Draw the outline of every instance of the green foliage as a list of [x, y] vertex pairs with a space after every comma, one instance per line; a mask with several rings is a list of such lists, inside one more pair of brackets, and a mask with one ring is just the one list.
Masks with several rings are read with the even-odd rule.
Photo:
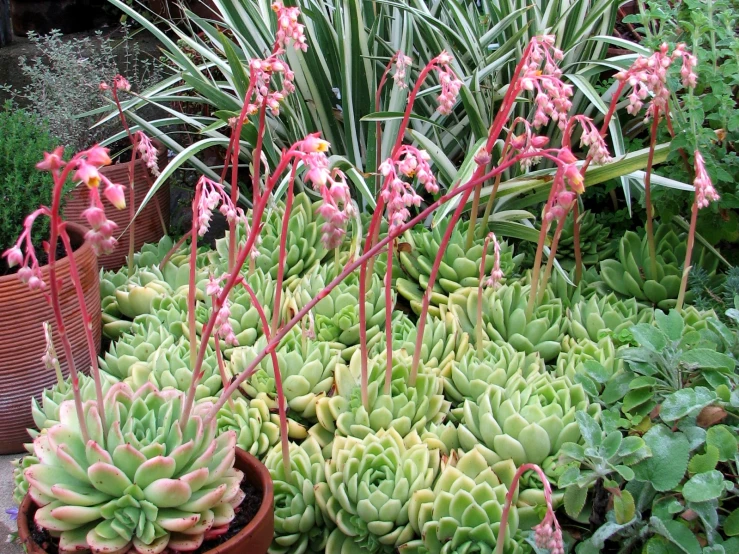
[[[53, 181], [49, 173], [37, 171], [35, 165], [43, 159], [44, 151], [52, 151], [57, 145], [45, 126], [33, 115], [6, 102], [0, 113], [0, 199], [0, 250], [4, 250], [13, 245], [22, 231], [24, 218], [41, 205], [50, 205]], [[38, 219], [33, 237], [36, 248], [48, 234], [48, 224], [43, 217]], [[0, 271], [5, 267], [4, 259]]]

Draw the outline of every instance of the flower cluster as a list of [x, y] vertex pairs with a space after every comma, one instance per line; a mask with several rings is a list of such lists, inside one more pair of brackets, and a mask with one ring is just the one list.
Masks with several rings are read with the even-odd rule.
[[596, 165], [602, 165], [611, 161], [611, 157], [604, 139], [597, 127], [594, 124], [591, 118], [583, 115], [578, 115], [571, 119], [581, 124], [582, 130], [580, 145], [588, 147], [588, 155]]
[[494, 252], [494, 264], [490, 275], [485, 281], [485, 286], [491, 287], [495, 289], [499, 287], [504, 276], [504, 274], [501, 269], [500, 263], [501, 249], [500, 244], [495, 234], [491, 232], [488, 236], [487, 241], [493, 242]]
[[139, 153], [142, 159], [151, 173], [156, 177], [160, 174], [158, 163], [158, 153], [156, 148], [146, 134], [140, 131], [137, 131], [134, 136], [134, 142]]
[[522, 66], [520, 85], [523, 90], [536, 92], [535, 101], [536, 109], [533, 120], [533, 127], [539, 128], [549, 123], [550, 118], [557, 123], [560, 129], [564, 129], [567, 122], [567, 116], [572, 104], [570, 99], [573, 94], [573, 86], [565, 84], [561, 79], [562, 72], [557, 63], [563, 59], [563, 52], [555, 47], [555, 37], [551, 35], [545, 35], [532, 40], [529, 53]]
[[[131, 88], [130, 82], [126, 78], [121, 75], [116, 75], [113, 81], [113, 86], [115, 90], [119, 90], [127, 92], [130, 92]], [[98, 87], [101, 92], [105, 92], [111, 88], [105, 81], [101, 82]]]
[[720, 197], [715, 189], [709, 176], [706, 170], [704, 160], [700, 152], [697, 149], [694, 153], [695, 161], [695, 178], [694, 182], [695, 190], [695, 200], [698, 208], [706, 208], [711, 202], [718, 201]]
[[296, 50], [307, 51], [308, 47], [304, 33], [304, 25], [299, 23], [300, 10], [296, 7], [285, 7], [282, 2], [277, 1], [272, 4], [272, 10], [276, 13], [278, 26], [276, 37], [277, 43], [286, 49], [291, 42]]
[[[559, 152], [557, 157], [559, 161], [558, 167], [554, 178], [552, 192], [550, 200], [545, 207], [544, 218], [545, 222], [550, 222], [554, 220], [559, 220], [567, 215], [578, 194], [584, 193], [584, 179], [576, 164], [577, 159], [575, 157], [567, 147], [562, 147]], [[570, 190], [566, 189], [569, 184]]]
[[407, 85], [405, 81], [406, 73], [406, 68], [410, 67], [412, 63], [412, 59], [401, 52], [398, 52], [395, 57], [395, 64], [394, 62], [395, 71], [393, 77], [395, 83], [398, 88], [407, 88]]
[[[274, 116], [278, 115], [280, 110], [280, 103], [289, 94], [295, 91], [294, 80], [294, 74], [287, 64], [278, 58], [278, 54], [274, 54], [265, 60], [253, 59], [250, 63], [250, 69], [253, 75], [254, 89], [254, 101], [249, 103], [247, 107], [247, 114], [252, 115], [258, 113], [260, 106], [264, 101]], [[274, 74], [282, 74], [282, 89], [278, 91], [271, 91], [271, 84]]]
[[519, 163], [523, 171], [529, 170], [531, 167], [540, 163], [542, 158], [536, 154], [549, 143], [549, 139], [545, 136], [540, 136], [533, 133], [531, 124], [523, 118], [518, 118], [514, 123], [520, 123], [524, 125], [525, 130], [522, 134], [512, 137], [510, 144], [512, 149], [518, 151], [524, 156]]
[[533, 528], [535, 541], [538, 548], [544, 549], [548, 549], [551, 554], [564, 554], [564, 544], [561, 529], [551, 508], [548, 509], [544, 520]]
[[[238, 346], [238, 341], [229, 320], [231, 313], [230, 301], [227, 297], [218, 311], [215, 321], [215, 332], [217, 336], [223, 339], [227, 345]], [[215, 305], [215, 299], [219, 297], [223, 290], [221, 282], [229, 277], [227, 273], [217, 278], [211, 275], [206, 286], [206, 294], [214, 299]]]
[[239, 207], [234, 205], [231, 199], [224, 189], [222, 185], [204, 176], [201, 176], [196, 186], [199, 192], [199, 200], [196, 208], [197, 212], [198, 235], [203, 237], [209, 228], [213, 210], [220, 204], [220, 211], [226, 218], [229, 223], [236, 222], [241, 222], [249, 226], [243, 210]]
[[449, 115], [456, 103], [458, 95], [463, 83], [455, 74], [449, 65], [452, 58], [447, 52], [444, 51], [435, 59], [437, 64], [436, 68], [439, 73], [439, 77], [441, 86], [441, 92], [438, 99], [439, 104], [438, 111], [445, 115]]
[[632, 89], [629, 99], [628, 113], [634, 115], [642, 109], [644, 102], [651, 94], [652, 98], [647, 107], [645, 121], [653, 117], [655, 110], [664, 115], [669, 100], [670, 92], [667, 86], [668, 69], [677, 58], [682, 59], [681, 76], [683, 85], [687, 87], [694, 87], [697, 82], [697, 77], [693, 70], [697, 62], [696, 58], [686, 50], [685, 45], [681, 43], [677, 45], [674, 51], [670, 55], [668, 45], [664, 42], [658, 51], [648, 57], [639, 56], [628, 70], [617, 73], [615, 78], [628, 84]]
[[382, 197], [387, 206], [390, 229], [398, 228], [410, 218], [409, 206], [420, 206], [421, 198], [409, 184], [401, 179], [401, 175], [410, 178], [416, 177], [429, 193], [433, 194], [438, 192], [439, 188], [428, 163], [430, 158], [427, 152], [405, 144], [399, 150], [395, 157], [386, 160], [379, 165], [379, 172], [386, 178], [386, 185], [382, 191]]

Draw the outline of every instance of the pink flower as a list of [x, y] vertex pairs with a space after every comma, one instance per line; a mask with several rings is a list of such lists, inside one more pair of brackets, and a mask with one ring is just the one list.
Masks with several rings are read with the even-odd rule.
[[108, 220], [103, 209], [99, 207], [95, 206], [91, 206], [83, 211], [82, 214], [90, 225], [92, 229], [97, 230]]
[[551, 554], [564, 554], [564, 544], [561, 529], [551, 508], [548, 505], [548, 509], [544, 519], [541, 523], [533, 527], [535, 535], [535, 540], [537, 547], [544, 549], [548, 549]]
[[131, 90], [131, 84], [126, 78], [121, 75], [116, 75], [113, 82], [114, 85], [118, 90], [128, 92]]
[[535, 128], [547, 125], [550, 119], [556, 122], [561, 129], [565, 128], [569, 111], [572, 105], [570, 99], [573, 93], [572, 86], [564, 84], [561, 79], [562, 72], [557, 63], [563, 59], [563, 52], [555, 47], [555, 37], [551, 35], [532, 38], [528, 56], [523, 63], [520, 85], [523, 90], [537, 92], [534, 101], [536, 108], [532, 123]]
[[495, 289], [499, 286], [505, 274], [501, 271], [500, 263], [501, 247], [494, 233], [490, 233], [488, 236], [488, 241], [492, 241], [494, 246], [494, 265], [490, 275], [485, 281], [485, 286], [491, 287]]
[[522, 169], [528, 171], [531, 167], [540, 163], [542, 158], [539, 154], [542, 148], [548, 144], [549, 137], [534, 135], [532, 129], [532, 125], [525, 119], [521, 118], [517, 118], [511, 127], [513, 128], [516, 123], [524, 124], [525, 130], [521, 135], [513, 136], [510, 142], [510, 147], [514, 150], [518, 150], [521, 154], [526, 155], [519, 162]]
[[109, 85], [105, 82], [100, 82], [98, 87], [101, 92], [107, 91], [109, 89]]
[[395, 83], [398, 88], [407, 88], [407, 84], [405, 82], [406, 72], [406, 68], [412, 66], [412, 59], [401, 52], [396, 53], [396, 60], [394, 65], [395, 69], [393, 77]]
[[52, 153], [45, 152], [43, 161], [39, 162], [36, 166], [39, 170], [46, 171], [54, 171], [60, 168], [65, 164], [62, 158], [64, 149], [62, 146], [58, 146]]
[[[254, 98], [247, 98], [247, 115], [254, 115], [258, 113], [260, 105], [264, 102], [274, 115], [279, 115], [280, 104], [288, 94], [294, 92], [294, 74], [286, 64], [276, 56], [281, 52], [277, 52], [265, 60], [257, 59], [250, 60], [250, 77], [253, 81]], [[275, 73], [282, 74], [282, 91], [271, 91], [272, 79]]]
[[156, 148], [146, 134], [140, 131], [137, 131], [134, 136], [134, 140], [142, 159], [151, 173], [156, 177], [160, 175], [158, 163], [158, 153]]
[[86, 161], [80, 160], [74, 178], [83, 182], [90, 188], [97, 188], [101, 182], [101, 178], [97, 168]]
[[582, 132], [580, 142], [580, 146], [588, 146], [588, 157], [592, 158], [593, 163], [600, 165], [610, 162], [612, 159], [604, 139], [600, 132], [589, 117], [581, 115], [576, 115], [573, 119], [581, 124], [582, 128]]
[[340, 246], [345, 236], [347, 223], [352, 216], [356, 215], [349, 188], [346, 183], [344, 174], [337, 171], [334, 178], [329, 179], [330, 186], [321, 186], [320, 191], [324, 202], [318, 207], [317, 212], [325, 221], [321, 229], [322, 235], [321, 239], [326, 249], [334, 249]]
[[19, 246], [16, 245], [5, 251], [3, 255], [7, 260], [8, 267], [12, 268], [23, 263], [23, 254]]
[[441, 86], [441, 92], [438, 98], [439, 105], [438, 110], [442, 114], [447, 115], [451, 114], [454, 106], [456, 104], [458, 95], [463, 83], [454, 73], [450, 66], [445, 65], [438, 69]]
[[286, 48], [292, 43], [296, 50], [307, 51], [308, 47], [304, 33], [304, 25], [297, 22], [301, 11], [295, 7], [284, 7], [281, 1], [277, 1], [272, 4], [272, 8], [275, 12], [277, 16], [277, 23], [278, 29], [276, 33], [276, 42]]
[[323, 153], [328, 152], [330, 145], [328, 142], [320, 138], [320, 133], [314, 133], [309, 135], [299, 143], [301, 150], [306, 153], [311, 153], [318, 152]]
[[86, 153], [87, 162], [92, 165], [98, 167], [110, 165], [112, 161], [109, 156], [109, 149], [96, 145], [89, 149]]
[[709, 176], [706, 170], [704, 160], [700, 152], [697, 149], [694, 153], [695, 161], [695, 171], [696, 175], [694, 180], [695, 194], [695, 200], [699, 209], [707, 207], [712, 202], [718, 201], [720, 197], [715, 189]]
[[124, 187], [119, 184], [115, 184], [108, 182], [105, 188], [104, 193], [105, 197], [113, 206], [120, 210], [126, 208], [126, 203], [124, 191]]

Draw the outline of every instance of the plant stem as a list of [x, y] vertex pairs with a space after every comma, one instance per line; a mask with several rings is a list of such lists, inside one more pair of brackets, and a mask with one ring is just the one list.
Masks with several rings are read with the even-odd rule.
[[[542, 222], [532, 272], [529, 298], [525, 314], [528, 321], [532, 317], [535, 301], [537, 296], [539, 277], [543, 255], [543, 248], [549, 226], [549, 222], [542, 217]], [[543, 213], [546, 213], [547, 207], [545, 206]]]
[[[220, 349], [220, 343], [218, 335], [216, 333], [214, 340], [215, 352], [221, 378], [224, 389], [228, 386], [228, 378], [227, 378], [223, 356]], [[230, 396], [228, 399], [229, 408], [233, 411], [234, 409], [234, 404], [233, 400]]]
[[481, 195], [482, 183], [475, 189], [471, 211], [469, 225], [467, 235], [466, 246], [466, 250], [470, 250], [472, 248], [474, 241], [476, 229], [476, 222], [478, 214], [480, 195]]
[[391, 241], [388, 246], [386, 275], [385, 280], [385, 321], [386, 343], [386, 370], [384, 391], [386, 395], [390, 395], [391, 389], [393, 358], [392, 315], [392, 273], [393, 257], [394, 241]]
[[135, 138], [133, 139], [133, 148], [131, 162], [129, 168], [129, 220], [130, 218], [128, 233], [129, 233], [128, 264], [128, 275], [130, 279], [134, 272], [135, 234], [135, 227], [134, 222], [136, 213], [134, 184], [135, 178], [135, 170], [137, 162], [137, 147]]
[[[557, 247], [567, 215], [566, 213], [559, 221], [554, 234], [550, 248], [550, 251], [545, 269], [545, 272], [538, 290], [537, 293], [537, 299], [538, 303], [542, 303], [549, 280], [551, 276], [553, 264], [555, 259]], [[535, 291], [531, 291], [533, 295]]]
[[273, 308], [271, 333], [275, 333], [279, 324], [281, 296], [285, 269], [286, 249], [286, 242], [288, 234], [288, 225], [294, 197], [294, 181], [298, 165], [294, 163], [291, 171], [282, 223], [280, 239], [279, 256], [275, 295], [275, 302]]
[[677, 310], [682, 310], [687, 287], [689, 274], [691, 267], [691, 259], [696, 229], [698, 210], [697, 202], [694, 200], [691, 213], [691, 218], [689, 232], [687, 242], [687, 246], [683, 272], [682, 276], [680, 289], [676, 305]]
[[482, 253], [478, 288], [477, 315], [475, 332], [476, 330], [476, 343], [477, 355], [479, 359], [482, 359], [483, 353], [482, 313], [483, 291], [483, 282], [486, 271], [486, 256], [491, 238], [488, 236], [485, 240], [484, 247]]
[[645, 194], [646, 214], [647, 218], [646, 225], [646, 229], [649, 248], [651, 276], [652, 280], [657, 278], [657, 270], [656, 249], [653, 225], [653, 212], [651, 200], [651, 177], [656, 140], [656, 136], [659, 119], [659, 108], [655, 105], [654, 110], [650, 136], [650, 148], [649, 152], [645, 178]]
[[[201, 187], [196, 187], [192, 208], [190, 259], [188, 297], [188, 318], [190, 349], [190, 367], [193, 373], [193, 380], [196, 374], [196, 363], [198, 352], [195, 308], [197, 287], [196, 278], [197, 251], [198, 221], [197, 215], [198, 211], [198, 206], [202, 192]], [[202, 346], [203, 351], [206, 346]]]
[[70, 279], [74, 287], [77, 298], [79, 304], [80, 314], [84, 327], [86, 340], [91, 361], [92, 371], [96, 394], [96, 401], [101, 420], [103, 430], [106, 434], [108, 429], [106, 423], [104, 401], [96, 347], [92, 331], [92, 319], [87, 309], [85, 298], [71, 242], [66, 230], [66, 225], [62, 223], [60, 226], [60, 236], [66, 250], [70, 271]]

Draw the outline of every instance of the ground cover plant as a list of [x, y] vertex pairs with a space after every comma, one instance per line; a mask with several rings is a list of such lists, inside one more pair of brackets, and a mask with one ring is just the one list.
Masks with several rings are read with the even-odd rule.
[[[308, 133], [268, 156], [266, 135], [296, 87], [293, 58], [310, 49], [304, 13], [276, 2], [268, 19], [276, 41], [265, 57], [229, 62], [243, 72], [241, 103], [226, 122], [225, 160], [218, 176], [202, 175], [195, 187], [190, 231], [177, 241], [167, 238], [131, 256], [127, 269], [102, 274], [104, 330], [113, 343], [99, 361], [92, 349], [90, 378], [75, 370], [33, 405], [37, 427], [29, 455], [17, 464], [18, 497], [26, 491], [39, 506], [35, 523], [59, 538], [60, 551], [158, 552], [195, 550], [228, 527], [241, 501], [232, 460], [238, 447], [262, 459], [275, 483], [275, 530], [270, 552], [385, 553], [652, 552], [739, 553], [737, 344], [736, 307], [726, 314], [694, 308], [689, 276], [700, 271], [717, 291], [728, 292], [720, 254], [696, 240], [697, 214], [719, 200], [697, 143], [684, 154], [694, 172], [688, 226], [681, 228], [652, 210], [653, 167], [669, 149], [657, 144], [657, 126], [672, 112], [672, 91], [695, 88], [697, 60], [685, 45], [660, 45], [655, 52], [631, 60], [614, 75], [612, 98], [598, 123], [573, 109], [574, 87], [559, 67], [565, 55], [552, 34], [535, 35], [525, 42], [483, 135], [445, 188], [439, 162], [409, 130], [418, 98], [434, 95], [442, 115], [462, 103], [463, 83], [450, 52], [441, 51], [424, 61], [394, 52], [386, 66], [386, 79], [408, 96], [375, 172], [365, 175], [330, 156], [331, 144], [319, 133]], [[47, 288], [53, 305], [58, 283], [42, 281], [30, 236], [35, 217], [50, 216], [52, 241], [66, 233], [56, 200], [71, 172], [90, 187], [90, 241], [100, 249], [115, 246], [99, 202], [100, 188], [120, 208], [125, 204], [124, 186], [100, 180], [97, 168], [110, 161], [104, 148], [94, 147], [65, 160], [57, 150], [38, 165], [55, 177], [55, 202], [31, 215], [16, 246], [3, 254], [33, 288]], [[597, 256], [608, 237], [580, 207], [585, 187], [644, 169], [645, 228], [619, 236], [607, 255]], [[614, 160], [612, 122], [625, 111], [649, 122], [648, 149]], [[513, 226], [490, 210], [499, 194], [517, 207], [512, 189], [538, 210]], [[240, 190], [238, 169], [241, 149], [251, 149], [251, 188]], [[229, 228], [213, 247], [202, 240], [219, 211]], [[57, 356], [51, 343], [44, 362], [54, 371]], [[504, 172], [516, 167], [528, 175], [503, 181]], [[562, 251], [570, 261], [568, 271], [556, 262]], [[377, 190], [377, 195], [358, 199], [358, 189]], [[240, 205], [240, 192], [250, 197], [250, 209]], [[148, 196], [168, 177], [165, 169]]]

